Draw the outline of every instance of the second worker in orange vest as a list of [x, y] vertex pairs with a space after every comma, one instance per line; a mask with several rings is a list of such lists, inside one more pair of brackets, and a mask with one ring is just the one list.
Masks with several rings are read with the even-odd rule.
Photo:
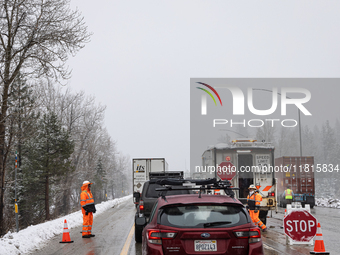
[[94, 200], [93, 196], [91, 192], [91, 184], [94, 184], [88, 181], [84, 181], [82, 186], [81, 189], [82, 191], [80, 195], [80, 201], [82, 209], [81, 208], [83, 215], [83, 221], [82, 238], [88, 238], [96, 236], [91, 233], [92, 229], [93, 219], [93, 215], [96, 211], [95, 205], [94, 204]]
[[249, 214], [253, 222], [263, 230], [261, 231], [266, 231], [267, 229], [265, 225], [259, 218], [259, 216], [260, 204], [262, 200], [262, 196], [259, 194], [255, 185], [250, 185], [248, 189], [249, 189], [249, 194], [247, 197], [247, 201], [249, 208]]

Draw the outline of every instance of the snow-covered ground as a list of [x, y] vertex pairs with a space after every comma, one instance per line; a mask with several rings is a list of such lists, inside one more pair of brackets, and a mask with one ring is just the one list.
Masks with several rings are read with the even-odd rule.
[[[83, 219], [81, 211], [80, 210], [76, 212], [62, 217], [57, 219], [33, 226], [33, 224], [25, 229], [21, 230], [17, 233], [13, 233], [9, 232], [2, 238], [0, 238], [0, 255], [18, 254], [27, 253], [39, 247], [42, 243], [55, 236], [63, 232], [63, 226], [65, 218], [68, 224], [68, 229], [78, 227], [82, 225]], [[97, 212], [94, 214], [94, 218], [106, 210], [115, 206], [128, 199], [131, 199], [132, 195], [121, 198], [107, 201], [100, 204], [96, 204], [96, 208]]]
[[340, 209], [340, 201], [339, 199], [327, 198], [316, 198], [315, 201], [316, 206], [325, 207], [336, 208]]

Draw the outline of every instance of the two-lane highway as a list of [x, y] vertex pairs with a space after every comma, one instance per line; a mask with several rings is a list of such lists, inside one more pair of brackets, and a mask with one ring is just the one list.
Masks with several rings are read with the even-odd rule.
[[[93, 232], [96, 236], [94, 238], [86, 239], [81, 239], [81, 226], [70, 230], [71, 239], [75, 242], [68, 244], [63, 244], [59, 243], [63, 236], [59, 235], [53, 238], [41, 249], [35, 251], [30, 254], [47, 255], [72, 255], [76, 254], [83, 255], [105, 255], [109, 254], [118, 255], [141, 255], [141, 244], [135, 243], [134, 238], [134, 224], [135, 207], [130, 199], [116, 206], [97, 216], [94, 220]], [[278, 214], [273, 213], [273, 218], [267, 218], [268, 232], [262, 235], [264, 245], [265, 255], [272, 255], [281, 254], [290, 255], [296, 255], [309, 254], [313, 247], [306, 245], [300, 245], [290, 246], [286, 245], [285, 237], [282, 227], [284, 211], [281, 207]], [[337, 244], [336, 240], [338, 235], [337, 230], [340, 223], [333, 220], [340, 218], [340, 210], [325, 208], [316, 208], [311, 211], [322, 224], [322, 230], [324, 234], [326, 249], [335, 254]]]

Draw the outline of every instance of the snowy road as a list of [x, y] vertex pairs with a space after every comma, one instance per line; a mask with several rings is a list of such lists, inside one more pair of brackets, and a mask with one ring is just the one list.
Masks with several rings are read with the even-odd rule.
[[[55, 254], [56, 255], [70, 254], [89, 255], [98, 254], [137, 255], [141, 255], [141, 245], [134, 242], [134, 228], [133, 224], [135, 211], [131, 196], [109, 201], [97, 205], [98, 210], [94, 219], [93, 233], [97, 236], [90, 239], [85, 239], [81, 238], [82, 220], [82, 216], [80, 211], [65, 216], [69, 223], [71, 239], [75, 242], [68, 244], [60, 244], [62, 237], [62, 230], [64, 217], [34, 226], [31, 226], [16, 233], [9, 233], [0, 239], [0, 255], [38, 254], [43, 255]], [[285, 240], [285, 236], [281, 227], [283, 223], [284, 209], [279, 207], [279, 214], [272, 213], [273, 218], [267, 218], [267, 223], [268, 231], [262, 235], [266, 255], [274, 255], [278, 254], [295, 255], [309, 254], [309, 251], [313, 251], [313, 246], [303, 245], [287, 246]], [[312, 208], [312, 214], [317, 218], [321, 225], [326, 250], [333, 254], [337, 254], [340, 247], [338, 240], [340, 239], [340, 209], [321, 207]]]
[[[340, 244], [339, 245], [340, 233], [340, 209], [331, 208], [323, 207], [315, 207], [310, 211], [315, 217], [321, 225], [325, 247], [327, 252], [328, 251], [332, 254], [339, 254]], [[284, 214], [284, 209], [279, 207], [279, 213], [277, 214], [273, 213], [273, 222], [276, 218], [281, 224]], [[274, 228], [278, 236], [282, 233], [283, 235], [283, 229]], [[295, 246], [294, 248], [299, 246]]]
[[84, 239], [81, 236], [81, 231], [82, 227], [75, 228], [70, 231], [71, 240], [75, 243], [65, 244], [58, 243], [61, 241], [62, 236], [59, 235], [51, 239], [43, 248], [38, 251], [35, 251], [29, 254], [46, 255], [67, 255], [82, 254], [86, 255], [103, 254], [120, 254], [121, 251], [128, 236], [129, 232], [133, 225], [134, 213], [134, 208], [132, 204], [132, 199], [129, 199], [117, 206], [109, 209], [95, 218], [93, 226], [93, 232], [96, 236], [94, 238]]
[[[53, 238], [41, 249], [35, 251], [29, 254], [48, 255], [61, 255], [82, 254], [86, 255], [103, 254], [118, 254], [141, 255], [141, 245], [134, 242], [133, 229], [133, 221], [135, 208], [129, 199], [114, 208], [111, 208], [99, 215], [94, 222], [93, 232], [97, 236], [90, 239], [82, 239], [80, 233], [81, 227], [74, 228], [70, 231], [71, 239], [75, 242], [70, 244], [60, 244], [61, 234]], [[263, 234], [264, 247], [266, 255], [274, 255], [278, 254], [295, 255], [309, 254], [313, 247], [307, 245], [290, 247], [285, 245], [285, 237], [281, 228], [284, 210], [281, 207], [278, 214], [273, 213], [273, 218], [268, 218], [267, 224], [269, 231]], [[338, 230], [340, 227], [340, 210], [328, 208], [323, 208], [317, 207], [311, 211], [317, 218], [322, 225], [322, 229], [326, 247], [332, 254], [338, 254], [335, 252], [339, 247], [337, 241], [340, 236]], [[125, 253], [121, 252], [125, 249]]]

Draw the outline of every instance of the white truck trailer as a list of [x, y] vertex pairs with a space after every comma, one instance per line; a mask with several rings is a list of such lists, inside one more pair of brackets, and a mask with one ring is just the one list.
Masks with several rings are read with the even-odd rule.
[[165, 159], [166, 158], [134, 158], [136, 159], [132, 159], [133, 181], [133, 202], [137, 205], [139, 202], [140, 195], [142, 191], [144, 183], [148, 180], [149, 180], [149, 173], [152, 172], [164, 172], [168, 170], [168, 164]]
[[[248, 192], [248, 188], [252, 183], [256, 186], [263, 199], [260, 205], [260, 219], [264, 222], [266, 222], [266, 217], [269, 210], [277, 210], [277, 197], [276, 182], [274, 174], [276, 172], [270, 170], [270, 166], [275, 166], [274, 161], [274, 147], [271, 143], [263, 142], [258, 142], [253, 139], [238, 139], [232, 141], [230, 145], [226, 144], [218, 144], [207, 149], [202, 156], [202, 168], [196, 170], [201, 170], [202, 174], [205, 178], [214, 178], [229, 179], [234, 187], [240, 188], [235, 192], [238, 199], [245, 204], [247, 199]], [[224, 175], [220, 172], [218, 172], [220, 166], [220, 170], [225, 170], [228, 174]]]

